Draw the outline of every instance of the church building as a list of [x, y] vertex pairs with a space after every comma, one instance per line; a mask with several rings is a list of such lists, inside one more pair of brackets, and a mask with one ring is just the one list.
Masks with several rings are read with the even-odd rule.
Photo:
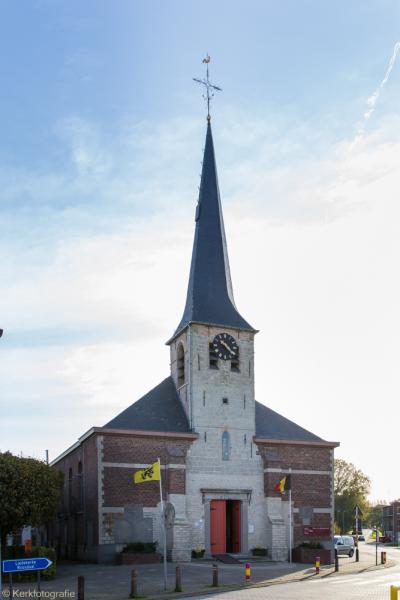
[[[159, 482], [153, 481], [138, 485], [133, 482], [134, 473], [160, 458], [163, 496], [173, 517], [167, 530], [167, 555], [173, 561], [190, 561], [193, 548], [204, 547], [206, 556], [228, 553], [245, 557], [257, 545], [267, 548], [269, 557], [274, 560], [287, 561], [290, 539], [294, 547], [304, 541], [316, 539], [331, 549], [333, 530], [333, 472], [335, 443], [324, 440], [266, 406], [268, 398], [255, 399], [254, 345], [257, 329], [241, 315], [234, 300], [217, 174], [211, 123], [208, 117], [200, 190], [196, 211], [194, 241], [185, 308], [179, 324], [167, 342], [170, 350], [170, 373], [162, 382], [103, 426], [91, 428], [52, 463], [66, 474], [63, 498], [51, 535], [59, 556], [97, 561], [112, 561], [127, 543], [157, 541], [161, 550], [163, 545]], [[292, 519], [289, 533], [289, 494], [276, 489], [281, 479], [291, 474]]]

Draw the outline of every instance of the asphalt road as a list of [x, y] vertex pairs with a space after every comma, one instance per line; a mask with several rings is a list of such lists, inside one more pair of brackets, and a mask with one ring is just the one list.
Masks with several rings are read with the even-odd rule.
[[[328, 577], [255, 589], [243, 590], [218, 594], [218, 596], [202, 596], [195, 600], [204, 600], [212, 598], [223, 600], [319, 600], [390, 600], [390, 585], [400, 585], [400, 550], [396, 548], [385, 548], [388, 558], [398, 561], [396, 566], [382, 570], [365, 572], [353, 575], [349, 574], [335, 574]], [[372, 545], [360, 543], [360, 552], [371, 554], [372, 558], [375, 554], [375, 549]], [[380, 547], [379, 551], [384, 548]]]

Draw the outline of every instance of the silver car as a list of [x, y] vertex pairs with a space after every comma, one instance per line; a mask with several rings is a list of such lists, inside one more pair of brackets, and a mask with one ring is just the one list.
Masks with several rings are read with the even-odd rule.
[[334, 537], [334, 547], [337, 551], [338, 555], [346, 555], [350, 557], [354, 555], [355, 546], [353, 537], [346, 535], [341, 536], [336, 534]]

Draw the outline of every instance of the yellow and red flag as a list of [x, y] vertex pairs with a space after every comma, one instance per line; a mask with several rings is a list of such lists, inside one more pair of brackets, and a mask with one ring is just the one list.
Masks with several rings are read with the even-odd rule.
[[140, 483], [149, 481], [160, 480], [160, 462], [158, 461], [150, 465], [144, 469], [138, 470], [134, 475], [134, 483]]
[[291, 490], [291, 479], [290, 475], [286, 475], [288, 476], [283, 477], [276, 485], [274, 488], [274, 491], [279, 492], [282, 494], [287, 490]]

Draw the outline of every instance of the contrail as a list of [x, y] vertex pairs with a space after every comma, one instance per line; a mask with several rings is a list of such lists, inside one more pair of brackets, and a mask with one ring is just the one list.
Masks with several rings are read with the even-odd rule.
[[331, 196], [337, 194], [337, 189], [346, 182], [346, 168], [349, 162], [352, 153], [357, 145], [363, 138], [365, 132], [366, 124], [374, 113], [381, 91], [388, 81], [391, 73], [395, 65], [396, 60], [400, 50], [400, 41], [395, 43], [390, 61], [384, 77], [379, 85], [370, 97], [366, 101], [368, 109], [363, 116], [363, 120], [358, 129], [352, 141], [347, 147], [342, 164], [339, 168], [336, 180], [336, 184], [331, 191]]
[[364, 120], [358, 131], [354, 144], [361, 137], [363, 136], [366, 124], [373, 114], [382, 89], [385, 85], [389, 79], [392, 70], [395, 64], [397, 56], [400, 50], [400, 42], [396, 42], [393, 51], [386, 73], [383, 79], [372, 95], [367, 99], [368, 110], [364, 114]]

